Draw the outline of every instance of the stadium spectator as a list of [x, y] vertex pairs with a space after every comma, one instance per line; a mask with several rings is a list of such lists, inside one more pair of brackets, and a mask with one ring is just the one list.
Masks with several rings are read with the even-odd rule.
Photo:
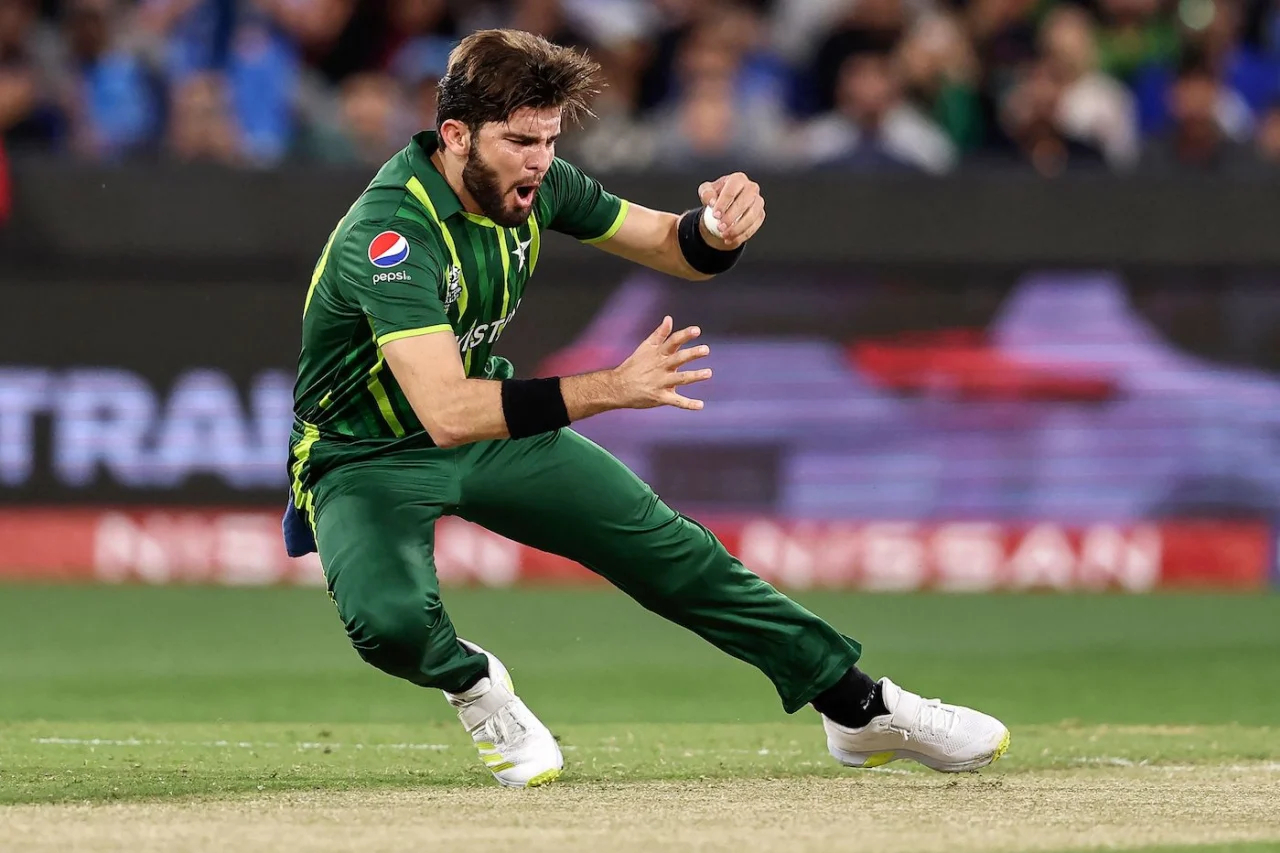
[[71, 121], [72, 143], [76, 151], [92, 159], [115, 159], [150, 146], [159, 130], [161, 117], [154, 86], [140, 57], [125, 45], [123, 27], [128, 22], [127, 11], [115, 0], [72, 0], [65, 20], [66, 46], [69, 53], [68, 72], [61, 87], [64, 108]]
[[35, 0], [11, 0], [0, 5], [0, 137], [12, 148], [51, 148], [58, 144], [64, 131], [62, 116], [52, 101], [45, 76], [38, 57], [40, 38], [36, 27], [38, 6]]
[[675, 88], [677, 58], [683, 45], [702, 20], [709, 16], [713, 2], [701, 3], [696, 0], [652, 0], [656, 19], [654, 29], [649, 38], [645, 70], [641, 78], [638, 107], [644, 113], [670, 102]]
[[1143, 70], [1153, 67], [1169, 67], [1175, 62], [1179, 53], [1180, 41], [1178, 28], [1168, 12], [1170, 5], [1159, 0], [1098, 0], [1102, 24], [1099, 35], [1100, 65], [1103, 71], [1131, 85]]
[[1223, 83], [1212, 70], [1202, 65], [1194, 65], [1183, 70], [1169, 93], [1171, 113], [1173, 124], [1169, 131], [1149, 143], [1143, 158], [1143, 168], [1152, 173], [1193, 172], [1212, 174], [1247, 173], [1256, 161], [1247, 145], [1231, 137], [1221, 118]]
[[730, 82], [734, 90], [734, 99], [740, 104], [763, 105], [785, 112], [792, 86], [789, 69], [772, 51], [765, 30], [766, 20], [753, 5], [743, 0], [710, 0], [704, 5], [695, 5], [678, 17], [679, 25], [661, 32], [653, 44], [649, 67], [641, 81], [640, 106], [642, 110], [666, 107], [683, 98], [682, 86], [691, 76], [687, 68], [691, 54], [715, 53], [730, 65]]
[[445, 0], [392, 0], [389, 11], [391, 25], [385, 69], [398, 83], [409, 99], [409, 106], [414, 115], [413, 123], [417, 129], [435, 127], [437, 84], [447, 71], [448, 56], [456, 41], [456, 23]]
[[411, 84], [408, 90], [409, 94], [410, 108], [414, 116], [413, 123], [417, 129], [433, 128], [435, 126], [438, 103], [438, 90], [439, 76], [426, 75], [418, 78]]
[[385, 18], [380, 14], [382, 4], [352, 0], [254, 0], [260, 10], [268, 16], [295, 41], [305, 61], [327, 85], [336, 85], [354, 73], [380, 67], [385, 47], [387, 30]]
[[226, 78], [217, 71], [201, 71], [187, 75], [173, 87], [166, 147], [171, 157], [183, 163], [211, 163], [231, 166], [242, 164], [244, 157], [240, 144], [240, 131], [236, 124]]
[[403, 146], [406, 138], [419, 129], [405, 110], [402, 90], [393, 78], [377, 72], [368, 72], [351, 76], [344, 83], [342, 89], [342, 105], [343, 127], [355, 162], [375, 166], [381, 165]]
[[667, 167], [684, 166], [697, 170], [714, 171], [734, 162], [749, 162], [756, 147], [751, 130], [735, 110], [733, 84], [728, 74], [702, 74], [687, 82], [678, 101], [658, 116], [655, 124], [656, 134], [655, 161]]
[[578, 127], [566, 127], [562, 140], [562, 148], [572, 160], [593, 171], [612, 171], [646, 168], [654, 162], [657, 139], [649, 123], [638, 117], [641, 86], [641, 75], [645, 59], [645, 48], [637, 39], [614, 44], [594, 54], [602, 67], [602, 76], [608, 82], [591, 106], [596, 118]]
[[1044, 175], [1096, 168], [1098, 152], [1113, 172], [1159, 162], [1158, 151], [1190, 132], [1170, 106], [1189, 99], [1182, 69], [1203, 66], [1217, 80], [1215, 114], [1221, 133], [1244, 149], [1268, 150], [1261, 119], [1280, 97], [1280, 4], [1268, 0], [726, 0], [1, 0], [0, 5], [0, 134], [12, 152], [63, 152], [93, 160], [177, 156], [176, 129], [224, 102], [234, 156], [223, 156], [224, 142], [201, 147], [197, 158], [266, 169], [292, 158], [361, 164], [378, 156], [389, 136], [433, 124], [435, 89], [456, 41], [475, 28], [513, 25], [586, 50], [605, 66], [606, 87], [593, 105], [599, 119], [565, 131], [563, 148], [590, 169], [695, 168], [713, 163], [766, 168], [801, 164], [945, 173], [955, 168], [1027, 168]]
[[985, 124], [979, 88], [981, 74], [977, 56], [962, 24], [955, 16], [945, 13], [931, 13], [918, 18], [905, 38], [899, 50], [900, 66], [909, 98], [923, 106], [960, 152], [972, 151], [984, 142]]
[[1103, 152], [1109, 165], [1118, 170], [1127, 170], [1135, 166], [1140, 154], [1136, 109], [1133, 96], [1122, 84], [1099, 70], [1095, 42], [1096, 36], [1094, 24], [1088, 13], [1076, 5], [1060, 5], [1048, 15], [1041, 31], [1041, 47], [1051, 72], [1063, 87], [1058, 106], [1057, 124], [1071, 137], [1085, 141]]
[[506, 25], [513, 28], [536, 33], [556, 43], [581, 49], [590, 49], [593, 45], [590, 38], [566, 15], [561, 0], [522, 0], [514, 5], [513, 13]]
[[[1252, 134], [1256, 117], [1280, 90], [1280, 61], [1258, 44], [1245, 40], [1246, 11], [1237, 0], [1189, 0], [1180, 19], [1183, 47], [1180, 55], [1183, 65], [1201, 63], [1211, 69], [1223, 82], [1218, 109], [1219, 120], [1230, 136], [1238, 140], [1245, 140]], [[1133, 85], [1140, 105], [1143, 130], [1149, 135], [1155, 135], [1168, 130], [1172, 122], [1167, 94], [1178, 70], [1173, 64], [1150, 66], [1134, 80]]]
[[240, 136], [239, 145], [246, 163], [261, 166], [275, 165], [286, 156], [291, 146], [296, 124], [296, 97], [302, 72], [300, 58], [293, 42], [263, 14], [250, 12], [241, 15], [227, 58], [227, 74], [234, 115]]
[[882, 54], [895, 48], [907, 30], [907, 18], [904, 0], [858, 0], [848, 4], [846, 13], [817, 47], [804, 84], [804, 92], [799, 107], [802, 111], [825, 112], [835, 109], [842, 68], [851, 55], [867, 52]]
[[449, 53], [457, 40], [456, 24], [445, 0], [391, 0], [388, 8], [389, 28], [384, 68], [399, 79], [403, 86], [416, 86], [429, 77], [438, 78], [444, 74]]
[[1256, 140], [1257, 156], [1261, 164], [1272, 169], [1280, 168], [1280, 102], [1274, 102], [1263, 114], [1259, 122]]
[[404, 139], [421, 128], [415, 124], [416, 115], [407, 108], [401, 87], [393, 77], [380, 72], [363, 72], [347, 78], [341, 86], [340, 109], [335, 122], [313, 125], [308, 138], [304, 140], [302, 153], [308, 158], [327, 163], [379, 166], [404, 145]]
[[972, 0], [965, 5], [966, 21], [983, 71], [982, 88], [986, 97], [986, 106], [994, 120], [999, 103], [1018, 82], [1023, 69], [1038, 56], [1038, 28], [1037, 13], [1041, 7], [1035, 0]]
[[767, 22], [758, 5], [744, 0], [737, 0], [721, 6], [706, 25], [714, 29], [726, 50], [737, 59], [738, 70], [734, 81], [738, 100], [780, 113], [785, 113], [794, 86], [790, 69], [773, 50], [766, 30]]
[[815, 53], [825, 34], [831, 32], [850, 11], [854, 0], [785, 0], [772, 4], [769, 23], [775, 48], [784, 59], [794, 67], [802, 66]]
[[1026, 168], [1043, 177], [1056, 177], [1066, 173], [1099, 171], [1105, 168], [1105, 156], [1100, 148], [1086, 140], [1078, 138], [1063, 128], [1060, 121], [1064, 88], [1047, 60], [1039, 60], [1030, 64], [1015, 87], [1002, 102], [1000, 113], [1001, 125], [1007, 140], [1007, 147], [995, 156]]
[[137, 35], [157, 54], [167, 76], [173, 79], [182, 79], [193, 72], [225, 70], [231, 45], [236, 15], [236, 3], [232, 0], [140, 0], [136, 17]]
[[786, 131], [786, 118], [781, 105], [771, 94], [743, 84], [744, 57], [741, 42], [736, 42], [730, 29], [711, 23], [698, 27], [684, 42], [677, 60], [678, 78], [676, 100], [657, 113], [653, 123], [656, 142], [655, 159], [659, 164], [713, 170], [736, 162], [739, 168], [764, 162], [780, 152], [781, 137]]
[[[211, 72], [225, 74], [238, 139], [237, 144], [245, 163], [266, 166], [277, 164], [288, 150], [294, 117], [293, 99], [298, 84], [299, 56], [294, 42], [261, 6], [229, 0], [142, 0], [138, 7], [135, 36], [153, 68], [166, 80], [171, 101], [190, 75]], [[200, 84], [194, 90], [203, 91], [208, 85]]]
[[[1187, 8], [1203, 10], [1198, 20], [1185, 12], [1181, 18], [1185, 42], [1204, 57], [1206, 63], [1231, 91], [1237, 94], [1248, 111], [1248, 126], [1241, 132], [1232, 132], [1233, 137], [1240, 138], [1253, 131], [1253, 122], [1280, 91], [1280, 60], [1246, 37], [1248, 17], [1243, 0], [1198, 0], [1195, 4], [1188, 3]], [[1259, 6], [1272, 5], [1268, 3], [1254, 3]]]
[[892, 55], [880, 52], [858, 52], [846, 58], [840, 69], [837, 87], [836, 110], [811, 122], [803, 134], [805, 156], [810, 165], [860, 171], [913, 171], [940, 174], [955, 168], [957, 157], [955, 146], [939, 126], [903, 97], [900, 75]]

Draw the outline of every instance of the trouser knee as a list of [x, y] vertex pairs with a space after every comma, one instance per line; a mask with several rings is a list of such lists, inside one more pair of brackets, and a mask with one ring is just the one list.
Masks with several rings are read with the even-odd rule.
[[438, 669], [456, 654], [456, 650], [448, 647], [457, 643], [451, 630], [439, 631], [442, 613], [440, 606], [421, 602], [406, 601], [380, 603], [376, 606], [357, 607], [345, 618], [347, 633], [355, 650], [365, 662], [388, 674], [427, 686], [433, 686]]

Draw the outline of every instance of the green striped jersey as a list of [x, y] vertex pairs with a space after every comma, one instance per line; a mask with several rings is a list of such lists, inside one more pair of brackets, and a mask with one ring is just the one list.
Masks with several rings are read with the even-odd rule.
[[492, 378], [509, 365], [490, 352], [516, 314], [538, 259], [542, 231], [556, 230], [586, 242], [600, 242], [612, 236], [624, 220], [628, 205], [570, 164], [557, 157], [538, 188], [533, 214], [520, 228], [502, 228], [486, 217], [469, 213], [429, 158], [438, 145], [435, 132], [417, 133], [408, 146], [388, 161], [332, 232], [315, 267], [304, 305], [301, 349], [294, 392], [294, 422], [290, 459], [296, 501], [305, 502], [305, 493], [320, 474], [340, 463], [406, 448], [433, 444], [386, 365], [381, 347], [390, 341], [418, 334], [452, 332], [469, 377]]

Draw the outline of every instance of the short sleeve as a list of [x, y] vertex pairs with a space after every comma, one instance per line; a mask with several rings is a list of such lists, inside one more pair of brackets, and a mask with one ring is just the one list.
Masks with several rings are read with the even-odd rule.
[[621, 225], [627, 213], [628, 203], [605, 190], [601, 184], [566, 161], [555, 158], [544, 182], [544, 189], [549, 189], [548, 198], [547, 227], [588, 243], [602, 242], [613, 236]]
[[444, 266], [431, 239], [407, 222], [398, 220], [388, 224], [359, 224], [351, 229], [344, 242], [342, 256], [343, 285], [370, 321], [379, 347], [397, 339], [448, 330], [452, 328], [440, 294]]

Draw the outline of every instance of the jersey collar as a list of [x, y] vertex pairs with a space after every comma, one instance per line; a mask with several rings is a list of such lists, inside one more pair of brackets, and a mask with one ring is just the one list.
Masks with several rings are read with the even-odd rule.
[[436, 131], [427, 130], [414, 135], [408, 149], [408, 159], [414, 175], [421, 181], [438, 215], [442, 220], [461, 212], [463, 208], [461, 201], [431, 160], [431, 155], [437, 150], [439, 143]]

